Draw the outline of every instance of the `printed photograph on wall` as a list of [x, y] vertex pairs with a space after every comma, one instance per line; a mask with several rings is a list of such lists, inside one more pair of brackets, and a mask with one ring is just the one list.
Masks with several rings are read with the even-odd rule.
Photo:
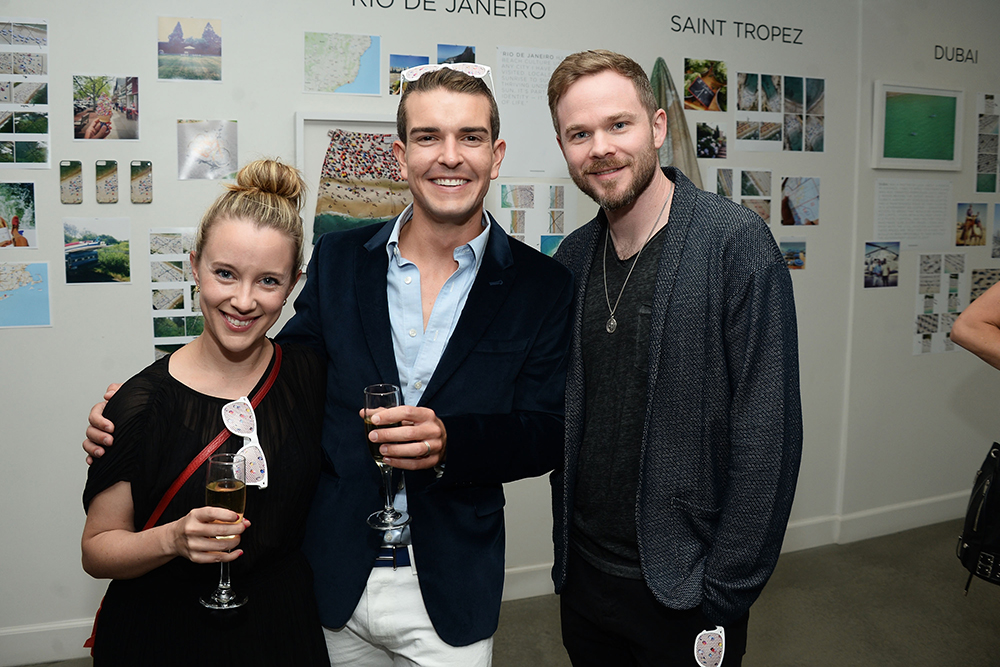
[[26, 167], [33, 164], [49, 164], [49, 141], [16, 141], [14, 142], [0, 142], [0, 162], [12, 162], [17, 164], [11, 166]]
[[727, 143], [725, 129], [725, 125], [721, 123], [708, 123], [698, 122], [696, 129], [696, 154], [699, 158], [722, 159], [727, 157]]
[[476, 62], [474, 46], [449, 44], [437, 44], [437, 64], [465, 62], [466, 63], [472, 63]]
[[51, 327], [50, 300], [50, 286], [48, 268], [48, 262], [26, 263], [0, 262], [0, 328], [33, 327]]
[[991, 287], [998, 282], [1000, 282], [1000, 269], [992, 268], [984, 269], [972, 269], [970, 285], [969, 298], [970, 303], [983, 294]]
[[380, 95], [382, 89], [380, 84], [381, 60], [380, 37], [376, 35], [356, 35], [332, 33], [304, 32], [304, 92], [347, 93], [371, 95]]
[[[412, 200], [408, 184], [402, 177], [398, 162], [391, 151], [396, 134], [357, 132], [336, 128], [328, 131], [329, 142], [322, 168], [317, 193], [317, 202], [313, 226], [313, 244], [325, 232], [352, 228], [391, 220], [404, 210]], [[391, 123], [383, 123], [386, 130], [392, 128]]]
[[97, 76], [75, 75], [72, 77], [73, 97], [73, 126], [74, 138], [80, 140], [139, 140], [139, 77], [102, 75]]
[[550, 257], [554, 256], [564, 236], [560, 234], [542, 234], [540, 242], [540, 251], [544, 254]]
[[995, 259], [1000, 257], [1000, 204], [994, 204], [993, 225], [992, 248], [991, 253], [991, 257]]
[[37, 248], [34, 183], [0, 183], [0, 247], [31, 248]]
[[208, 19], [173, 17], [158, 17], [157, 59], [159, 80], [208, 81], [222, 81], [222, 22], [217, 19]]
[[823, 152], [825, 79], [758, 73], [741, 72], [737, 75], [740, 88], [736, 115], [736, 135], [733, 150], [759, 152], [804, 151]]
[[804, 270], [806, 267], [806, 239], [803, 237], [786, 237], [779, 240], [779, 248], [785, 260], [786, 264], [790, 270]]
[[51, 147], [52, 119], [49, 112], [49, 64], [48, 26], [44, 19], [13, 19], [0, 17], [0, 121], [0, 169], [48, 169], [51, 165]]
[[781, 183], [781, 225], [817, 225], [819, 221], [819, 208], [820, 194], [818, 178], [802, 177], [784, 177]]
[[824, 152], [825, 104], [825, 79], [805, 78], [806, 110], [804, 149], [808, 152]]
[[771, 208], [771, 201], [768, 199], [752, 198], [742, 198], [740, 202], [743, 206], [751, 210], [763, 219], [765, 223], [770, 224]]
[[189, 253], [193, 249], [196, 229], [192, 228], [152, 228], [149, 233], [149, 241], [151, 325], [154, 358], [158, 359], [191, 340], [202, 331], [203, 323], [198, 303], [199, 295], [195, 288], [189, 262]]
[[961, 170], [961, 140], [963, 92], [892, 84], [875, 81], [875, 108], [873, 129], [872, 168]]
[[722, 197], [733, 198], [733, 169], [718, 169], [716, 177], [716, 193]]
[[684, 99], [685, 109], [708, 111], [727, 111], [728, 79], [726, 65], [723, 61], [691, 59], [687, 58], [685, 62], [684, 89]]
[[510, 208], [527, 209], [534, 208], [535, 198], [534, 185], [517, 184], [515, 185], [501, 184], [501, 208]]
[[866, 242], [864, 249], [864, 288], [898, 287], [898, 267], [900, 247], [900, 242], [884, 241]]
[[1000, 117], [997, 113], [998, 103], [997, 95], [992, 93], [979, 93], [977, 97], [977, 124], [978, 128], [976, 184], [976, 192], [989, 193], [997, 193], [998, 169], [998, 147], [1000, 147], [1000, 135], [998, 135], [998, 125], [1000, 125]]
[[389, 89], [388, 91], [390, 95], [400, 95], [402, 91], [401, 79], [400, 76], [401, 72], [412, 67], [429, 64], [429, 57], [425, 56], [390, 54], [389, 59]]
[[64, 218], [64, 253], [67, 284], [98, 283], [130, 283], [129, 219], [125, 218]]
[[759, 83], [759, 75], [755, 73], [738, 72], [737, 76], [738, 94], [737, 109], [743, 111], [759, 111], [758, 95]]
[[766, 170], [744, 170], [741, 175], [741, 196], [762, 196], [769, 197], [771, 194], [771, 172]]
[[959, 203], [956, 207], [956, 225], [955, 246], [985, 246], [987, 203]]
[[219, 179], [234, 179], [238, 168], [237, 120], [177, 120], [178, 180]]

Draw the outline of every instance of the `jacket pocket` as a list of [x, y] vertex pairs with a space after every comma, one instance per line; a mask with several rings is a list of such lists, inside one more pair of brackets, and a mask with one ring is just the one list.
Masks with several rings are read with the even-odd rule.
[[671, 506], [684, 520], [678, 525], [685, 526], [690, 535], [704, 545], [709, 546], [713, 543], [719, 516], [721, 512], [721, 508], [707, 508], [687, 501], [677, 496], [671, 498]]

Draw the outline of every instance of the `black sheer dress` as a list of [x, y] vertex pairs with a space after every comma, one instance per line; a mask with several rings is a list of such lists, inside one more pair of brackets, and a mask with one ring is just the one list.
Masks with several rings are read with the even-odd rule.
[[[230, 565], [234, 588], [250, 597], [246, 606], [234, 611], [209, 611], [198, 603], [199, 596], [214, 589], [219, 575], [219, 564], [195, 564], [181, 556], [136, 579], [111, 581], [100, 614], [94, 649], [95, 665], [237, 665], [241, 667], [284, 665], [329, 665], [313, 591], [311, 571], [300, 549], [306, 519], [321, 467], [320, 433], [325, 403], [325, 364], [309, 347], [282, 345], [282, 364], [276, 381], [255, 411], [259, 437], [268, 467], [268, 488], [248, 487], [245, 515], [251, 522], [238, 547], [245, 552]], [[131, 482], [135, 529], [139, 532], [172, 481], [224, 427], [220, 410], [230, 399], [206, 396], [176, 381], [168, 372], [169, 358], [165, 356], [128, 381], [109, 402], [104, 414], [115, 424], [114, 443], [90, 469], [83, 499], [85, 510], [97, 494], [120, 481]], [[177, 521], [193, 508], [205, 505], [205, 465], [182, 486], [156, 525]], [[242, 446], [242, 438], [234, 435], [216, 451], [235, 452]], [[257, 385], [259, 389], [274, 363], [274, 358]]]

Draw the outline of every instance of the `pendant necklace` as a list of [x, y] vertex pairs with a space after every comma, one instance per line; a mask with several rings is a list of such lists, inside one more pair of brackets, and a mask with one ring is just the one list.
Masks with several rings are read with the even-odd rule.
[[629, 279], [643, 250], [650, 239], [666, 207], [670, 200], [670, 196], [668, 195], [645, 241], [636, 255], [632, 265], [626, 277], [619, 294], [613, 307], [610, 302], [608, 291], [607, 282], [606, 261], [608, 244], [608, 240], [610, 236], [610, 222], [607, 228], [602, 263], [604, 282], [604, 288], [607, 304], [610, 314], [606, 324], [606, 330], [609, 334], [613, 334], [616, 330], [618, 325], [614, 315]]

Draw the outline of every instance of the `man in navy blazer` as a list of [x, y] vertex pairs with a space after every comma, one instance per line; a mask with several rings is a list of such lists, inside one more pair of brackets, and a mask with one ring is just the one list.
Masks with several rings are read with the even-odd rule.
[[[314, 248], [303, 291], [295, 303], [296, 313], [277, 338], [320, 346], [328, 358], [323, 470], [307, 529], [305, 549], [314, 570], [319, 607], [333, 664], [390, 665], [394, 656], [421, 665], [488, 665], [498, 621], [504, 574], [503, 482], [546, 473], [561, 461], [565, 372], [573, 282], [568, 271], [551, 259], [510, 238], [482, 206], [490, 181], [497, 176], [504, 151], [495, 101], [484, 81], [446, 68], [426, 74], [407, 86], [399, 106], [395, 152], [415, 200], [395, 222], [324, 235]], [[360, 410], [365, 385], [395, 383], [420, 400], [382, 415], [389, 422], [404, 420], [409, 426], [373, 431], [386, 461], [403, 470], [410, 548], [384, 545], [382, 533], [367, 526], [366, 517], [383, 506], [379, 472], [368, 451]], [[423, 632], [412, 615], [421, 604], [426, 610]], [[389, 566], [394, 558], [398, 567], [373, 567], [380, 552]], [[433, 363], [421, 370], [421, 359], [429, 354]], [[466, 299], [456, 298], [465, 284]]]

